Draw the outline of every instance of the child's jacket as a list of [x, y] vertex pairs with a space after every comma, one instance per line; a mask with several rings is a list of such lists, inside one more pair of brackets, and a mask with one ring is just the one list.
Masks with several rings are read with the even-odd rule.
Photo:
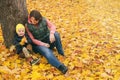
[[15, 45], [17, 53], [18, 54], [22, 52], [23, 47], [26, 47], [27, 45], [32, 43], [32, 41], [26, 33], [25, 32], [25, 36], [27, 40], [27, 41], [28, 42], [23, 45], [20, 44], [21, 41], [24, 36], [19, 36], [16, 34], [14, 35], [14, 39], [13, 44]]

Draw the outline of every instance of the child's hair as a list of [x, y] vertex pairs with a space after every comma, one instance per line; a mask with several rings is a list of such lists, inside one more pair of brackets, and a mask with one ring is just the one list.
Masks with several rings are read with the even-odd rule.
[[16, 25], [16, 33], [18, 33], [18, 30], [22, 28], [23, 29], [25, 30], [25, 28], [23, 24], [20, 23]]
[[42, 16], [39, 11], [35, 10], [32, 10], [30, 13], [30, 18], [33, 17], [36, 19], [34, 20], [41, 20], [42, 18]]

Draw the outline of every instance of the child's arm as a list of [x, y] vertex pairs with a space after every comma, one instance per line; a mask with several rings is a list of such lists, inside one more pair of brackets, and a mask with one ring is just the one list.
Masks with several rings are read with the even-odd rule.
[[13, 45], [15, 46], [17, 54], [18, 53], [20, 53], [22, 49], [22, 45], [20, 45], [20, 40], [18, 39], [16, 35], [14, 36]]

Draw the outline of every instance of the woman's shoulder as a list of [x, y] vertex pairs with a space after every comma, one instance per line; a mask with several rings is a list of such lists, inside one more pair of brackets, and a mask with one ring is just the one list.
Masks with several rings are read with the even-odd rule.
[[42, 17], [42, 20], [45, 21], [47, 20], [46, 17]]

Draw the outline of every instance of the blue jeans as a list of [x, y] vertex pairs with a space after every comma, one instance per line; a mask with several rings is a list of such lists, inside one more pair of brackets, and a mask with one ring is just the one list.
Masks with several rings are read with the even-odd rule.
[[53, 53], [52, 48], [56, 47], [57, 50], [59, 54], [64, 55], [64, 53], [61, 42], [60, 36], [58, 32], [55, 32], [54, 34], [55, 38], [55, 42], [54, 43], [50, 43], [49, 38], [49, 36], [47, 37], [43, 40], [42, 41], [46, 43], [49, 43], [50, 44], [50, 48], [44, 47], [46, 46], [41, 46], [33, 45], [33, 50], [37, 53], [39, 53], [44, 56], [51, 65], [57, 68], [61, 65], [63, 64], [60, 62], [59, 61]]

